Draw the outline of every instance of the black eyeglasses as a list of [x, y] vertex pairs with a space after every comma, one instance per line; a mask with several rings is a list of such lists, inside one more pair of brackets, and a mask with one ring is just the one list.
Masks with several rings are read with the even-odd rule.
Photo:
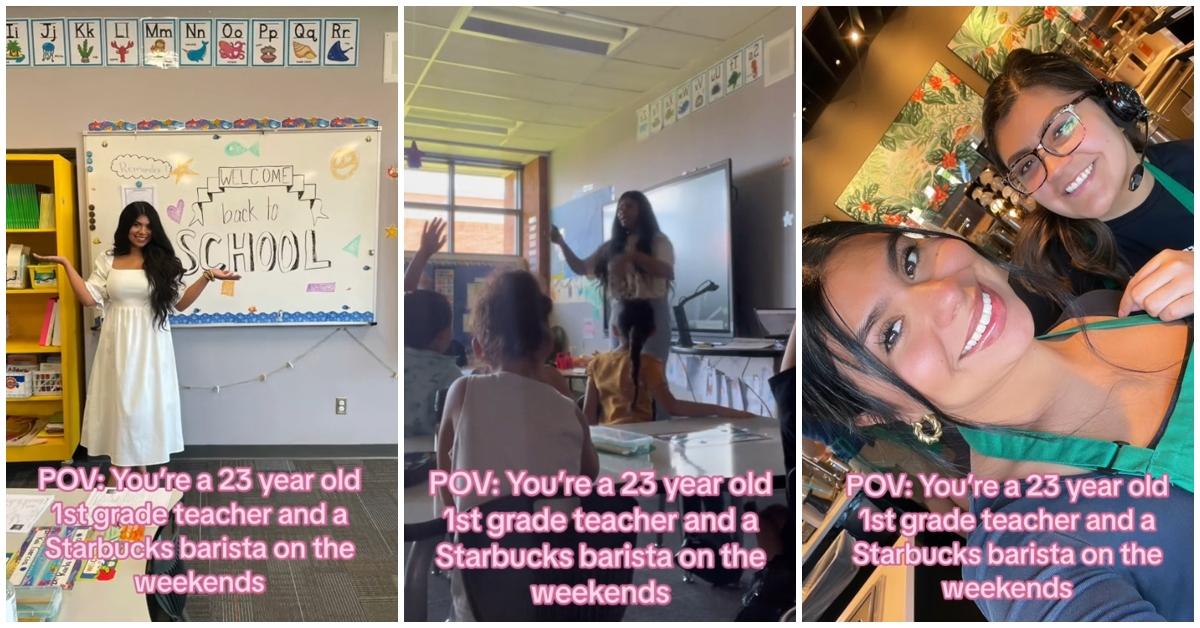
[[1070, 155], [1083, 141], [1086, 129], [1075, 107], [1088, 97], [1089, 93], [1084, 93], [1054, 113], [1047, 121], [1043, 128], [1039, 145], [1033, 149], [1016, 157], [1009, 163], [1005, 181], [1020, 193], [1030, 196], [1043, 185], [1047, 177], [1047, 168], [1039, 151], [1060, 157]]

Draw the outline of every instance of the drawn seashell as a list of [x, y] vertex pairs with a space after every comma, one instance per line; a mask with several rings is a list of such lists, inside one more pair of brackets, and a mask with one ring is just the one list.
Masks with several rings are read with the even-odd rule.
[[302, 59], [316, 59], [318, 54], [310, 47], [304, 44], [297, 42], [293, 42], [293, 50], [297, 58]]

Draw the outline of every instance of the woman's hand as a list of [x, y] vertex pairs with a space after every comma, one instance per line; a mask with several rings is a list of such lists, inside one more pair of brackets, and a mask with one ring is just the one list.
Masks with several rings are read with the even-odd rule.
[[447, 241], [446, 232], [447, 222], [439, 217], [425, 223], [423, 227], [420, 244], [418, 252], [426, 257], [431, 256], [443, 247]]
[[560, 231], [556, 226], [552, 226], [549, 236], [550, 242], [557, 245], [561, 245], [563, 241], [563, 238]]
[[33, 253], [33, 257], [40, 262], [49, 262], [64, 266], [68, 266], [69, 262], [65, 257], [53, 255], [49, 256], [44, 256]]
[[1167, 250], [1158, 253], [1131, 278], [1122, 297], [1118, 310], [1118, 316], [1123, 317], [1140, 310], [1163, 321], [1172, 321], [1192, 315], [1194, 311], [1193, 294], [1194, 290], [1193, 251]]
[[240, 275], [218, 267], [215, 267], [208, 270], [214, 280], [227, 280], [231, 281], [238, 280], [242, 277]]

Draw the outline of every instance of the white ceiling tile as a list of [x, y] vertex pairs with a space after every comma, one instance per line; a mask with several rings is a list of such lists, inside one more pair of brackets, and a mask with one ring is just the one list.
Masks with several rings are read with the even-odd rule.
[[427, 59], [406, 56], [404, 59], [404, 65], [403, 69], [404, 75], [404, 80], [409, 83], [415, 83], [421, 76], [428, 61]]
[[[676, 7], [655, 23], [656, 27], [712, 38], [723, 41], [735, 36], [745, 29], [769, 14], [776, 7], [732, 6]], [[794, 9], [791, 17], [794, 23]]]
[[463, 7], [413, 6], [404, 7], [404, 21], [447, 28], [452, 24], [456, 15]]
[[613, 111], [620, 108], [640, 97], [643, 93], [636, 91], [611, 89], [589, 85], [575, 85], [559, 104], [564, 104]]
[[[500, 136], [484, 133], [478, 133], [465, 130], [451, 129], [440, 127], [405, 123], [405, 136], [447, 141], [485, 144], [490, 145], [495, 145], [506, 138]], [[422, 150], [428, 150], [421, 143]]]
[[410, 23], [405, 23], [405, 39], [404, 43], [405, 55], [428, 58], [433, 55], [446, 32], [444, 29], [436, 28]]
[[577, 127], [581, 129], [590, 127], [611, 113], [605, 110], [587, 109], [575, 106], [546, 105], [537, 121], [552, 124]]
[[504, 72], [494, 71], [445, 63], [435, 63], [427, 76], [426, 82], [433, 86], [470, 92], [491, 94], [510, 98], [527, 99], [540, 102], [555, 103], [562, 103], [574, 88], [574, 84]]
[[530, 140], [557, 141], [573, 137], [580, 130], [576, 127], [546, 124], [545, 123], [523, 122], [513, 131], [512, 136]]
[[607, 88], [643, 92], [650, 90], [676, 72], [674, 70], [645, 65], [618, 59], [610, 59], [604, 63], [600, 69], [587, 77], [586, 84]]
[[556, 142], [551, 141], [531, 139], [523, 137], [518, 131], [502, 142], [501, 146], [510, 148], [548, 152], [552, 151], [556, 147]]
[[722, 43], [712, 39], [652, 28], [640, 30], [620, 48], [615, 57], [644, 64], [680, 69], [686, 67], [694, 58], [707, 56]]
[[538, 121], [543, 105], [516, 100], [456, 92], [423, 86], [408, 103], [412, 106], [438, 110], [484, 115], [515, 121], [520, 120]]
[[[565, 7], [562, 11], [639, 27], [613, 58], [455, 30], [464, 7], [406, 7], [405, 12], [405, 134], [413, 136], [495, 146], [494, 150], [446, 146], [432, 147], [435, 152], [526, 162], [533, 156], [504, 149], [504, 145], [550, 152], [627, 105], [647, 101], [669, 87], [666, 83], [699, 58], [708, 58], [714, 50], [736, 43], [730, 38], [748, 39], [747, 28], [764, 19], [795, 19], [795, 10], [788, 7]], [[460, 128], [451, 130], [435, 123], [442, 120], [507, 129], [507, 134]]]
[[457, 111], [449, 111], [438, 109], [432, 109], [416, 106], [410, 106], [405, 116], [406, 122], [410, 119], [432, 119], [450, 121], [458, 121], [472, 125], [482, 125], [496, 127], [503, 127], [507, 129], [515, 128], [519, 123], [509, 119], [477, 114], [469, 114]]

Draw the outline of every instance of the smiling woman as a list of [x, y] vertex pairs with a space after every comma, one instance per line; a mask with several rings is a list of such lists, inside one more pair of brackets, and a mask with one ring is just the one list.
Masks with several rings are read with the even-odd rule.
[[[1125, 289], [1118, 314], [1144, 311], [1163, 320], [1175, 320], [1193, 313], [1193, 143], [1189, 140], [1148, 146], [1149, 112], [1135, 90], [1127, 85], [1098, 78], [1079, 62], [1058, 53], [1035, 54], [1022, 48], [1011, 53], [1001, 74], [992, 83], [985, 98], [983, 119], [991, 161], [998, 166], [1014, 189], [1038, 202], [1039, 207], [1022, 226], [1013, 256], [1016, 263], [1050, 273], [1075, 294], [1102, 287], [1119, 287]], [[1049, 309], [1030, 296], [1034, 309]], [[1054, 318], [1039, 321], [1039, 331]]]
[[[966, 240], [936, 232], [848, 222], [827, 222], [803, 229], [802, 412], [806, 423], [828, 424], [805, 433], [849, 433], [869, 439], [886, 428], [896, 428], [915, 451], [937, 458], [932, 447], [942, 434], [960, 436], [970, 448], [970, 469], [977, 477], [1033, 482], [1023, 497], [978, 495], [970, 502], [973, 514], [1079, 511], [1065, 491], [1034, 490], [1057, 476], [1105, 479], [1110, 473], [1168, 478], [1172, 489], [1166, 500], [1136, 501], [1140, 511], [1155, 513], [1161, 526], [1155, 533], [1133, 532], [1138, 544], [1162, 545], [1167, 537], [1180, 543], [1181, 551], [1157, 567], [1030, 566], [986, 562], [964, 568], [964, 578], [974, 580], [1042, 581], [1055, 577], [1074, 583], [1074, 595], [1067, 600], [981, 600], [977, 603], [990, 620], [1191, 619], [1192, 519], [1168, 515], [1173, 509], [1191, 509], [1193, 498], [1191, 323], [1163, 323], [1146, 316], [1119, 318], [1084, 315], [1073, 302], [1061, 301], [1071, 316], [1049, 334], [1034, 337], [1032, 316], [1007, 283], [1011, 275], [1053, 293], [1051, 279], [990, 260]], [[1055, 543], [1072, 551], [1112, 544], [1111, 534], [1089, 529], [1070, 533], [976, 529], [967, 539], [971, 547], [1012, 547]], [[1137, 497], [1123, 492], [1103, 508], [1122, 512]]]

